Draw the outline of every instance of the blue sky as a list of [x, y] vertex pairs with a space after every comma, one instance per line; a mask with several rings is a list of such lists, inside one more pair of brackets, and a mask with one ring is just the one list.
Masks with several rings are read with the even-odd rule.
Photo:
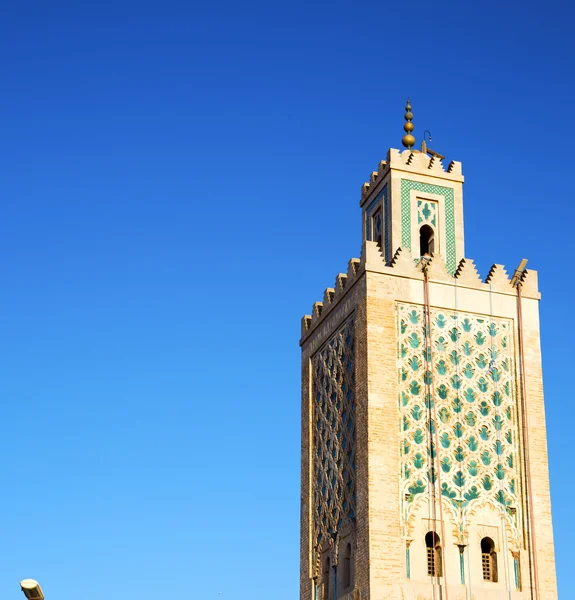
[[424, 128], [432, 131], [436, 150], [464, 163], [466, 250], [484, 277], [494, 261], [513, 269], [524, 255], [540, 273], [542, 329], [552, 491], [560, 597], [575, 586], [572, 558], [573, 523], [572, 424], [570, 300], [571, 211], [574, 72], [573, 6], [566, 2], [476, 3], [290, 2], [55, 2], [5, 2], [0, 9], [0, 54], [2, 81], [0, 100], [0, 254], [2, 258], [0, 420], [2, 497], [0, 598], [19, 598], [18, 581], [26, 576], [40, 579], [49, 600], [73, 600], [81, 584], [83, 600], [128, 598], [135, 586], [140, 600], [183, 596], [219, 600], [296, 599], [299, 562], [299, 321], [360, 248], [359, 188], [389, 149], [400, 145], [406, 95], [412, 98], [418, 141]]

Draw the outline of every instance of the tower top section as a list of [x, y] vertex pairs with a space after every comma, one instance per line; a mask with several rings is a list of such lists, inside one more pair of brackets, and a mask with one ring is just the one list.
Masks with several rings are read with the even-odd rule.
[[380, 160], [377, 171], [372, 172], [369, 181], [362, 184], [360, 204], [363, 212], [362, 240], [378, 242], [385, 262], [389, 264], [398, 248], [408, 250], [415, 259], [426, 254], [442, 256], [449, 272], [454, 275], [458, 263], [464, 256], [463, 213], [463, 185], [462, 164], [453, 160], [445, 167], [443, 163], [444, 157], [423, 144], [421, 151], [412, 149], [416, 141], [412, 133], [414, 129], [410, 100], [407, 99], [404, 130], [406, 134], [401, 141], [407, 150], [390, 149], [385, 160]]
[[421, 152], [417, 150], [402, 150], [390, 148], [387, 153], [386, 159], [379, 162], [377, 170], [372, 172], [368, 181], [364, 182], [361, 187], [361, 194], [360, 205], [361, 207], [379, 191], [384, 180], [391, 170], [404, 172], [406, 176], [421, 176], [429, 178], [441, 179], [460, 184], [464, 183], [464, 177], [462, 173], [462, 163], [458, 161], [450, 161], [446, 168], [443, 163], [443, 158], [435, 153], [431, 155], [426, 152]]

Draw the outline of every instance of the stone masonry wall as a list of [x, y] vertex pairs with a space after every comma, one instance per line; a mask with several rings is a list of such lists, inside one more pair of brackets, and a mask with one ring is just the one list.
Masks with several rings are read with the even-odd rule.
[[[360, 261], [351, 262], [345, 284], [339, 275], [335, 288], [326, 290], [323, 305], [314, 304], [314, 315], [304, 318], [302, 329], [302, 389], [301, 600], [313, 600], [312, 578], [319, 573], [312, 561], [313, 551], [310, 533], [312, 512], [311, 457], [312, 401], [310, 387], [310, 360], [350, 314], [354, 314], [355, 329], [357, 510], [355, 528], [356, 542], [354, 560], [355, 589], [363, 600], [432, 600], [438, 593], [425, 571], [425, 548], [422, 540], [426, 531], [437, 528], [424, 507], [414, 515], [415, 525], [409, 536], [401, 525], [401, 512], [404, 490], [400, 489], [401, 471], [400, 371], [397, 317], [399, 304], [421, 307], [423, 303], [423, 275], [407, 251], [399, 250], [389, 265], [385, 263], [377, 244], [365, 241]], [[466, 537], [457, 539], [452, 527], [446, 527], [445, 558], [448, 567], [447, 581], [439, 580], [441, 586], [449, 585], [449, 600], [467, 600], [470, 589], [475, 600], [530, 599], [530, 568], [525, 540], [530, 523], [523, 517], [528, 499], [525, 477], [530, 476], [533, 493], [539, 600], [552, 600], [557, 597], [548, 474], [546, 437], [539, 340], [537, 273], [528, 272], [522, 276], [527, 420], [529, 427], [529, 461], [527, 474], [513, 462], [516, 479], [521, 479], [521, 492], [515, 487], [520, 506], [515, 507], [520, 530], [514, 548], [507, 548], [504, 532], [506, 508], [498, 511], [496, 502], [469, 512]], [[442, 260], [434, 258], [428, 265], [430, 302], [436, 320], [440, 314], [468, 313], [470, 322], [493, 319], [500, 326], [504, 323], [513, 330], [513, 364], [507, 363], [518, 382], [519, 366], [516, 294], [504, 269], [496, 264], [482, 282], [470, 260], [461, 260], [454, 278], [447, 270]], [[501, 562], [499, 583], [483, 582], [479, 541], [487, 533], [495, 539]], [[517, 591], [513, 560], [517, 555], [523, 588]], [[406, 545], [411, 535], [411, 579], [407, 575]], [[522, 414], [519, 405], [517, 421], [509, 437], [515, 441]], [[476, 386], [484, 385], [474, 373], [470, 380]], [[461, 573], [459, 547], [463, 543], [464, 551]], [[474, 500], [472, 487], [466, 484], [465, 491]], [[453, 500], [444, 496], [445, 511]], [[517, 386], [514, 398], [519, 402], [521, 389]], [[519, 448], [527, 441], [519, 434]], [[475, 477], [472, 472], [466, 474], [467, 479]]]

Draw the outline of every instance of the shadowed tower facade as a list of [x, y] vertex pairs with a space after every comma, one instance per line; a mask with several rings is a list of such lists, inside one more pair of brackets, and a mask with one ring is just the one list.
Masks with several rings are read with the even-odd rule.
[[509, 276], [503, 265], [495, 264], [483, 280], [470, 259], [465, 258], [461, 164], [455, 161], [444, 167], [442, 156], [424, 147], [414, 151], [412, 113], [408, 102], [402, 152], [391, 148], [361, 190], [362, 257], [350, 260], [348, 267], [302, 320], [302, 454], [300, 600], [372, 599], [547, 600], [557, 598], [540, 351], [537, 273], [522, 265]]

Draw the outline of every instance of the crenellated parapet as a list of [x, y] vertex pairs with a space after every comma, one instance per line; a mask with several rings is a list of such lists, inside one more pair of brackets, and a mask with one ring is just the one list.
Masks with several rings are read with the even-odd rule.
[[437, 177], [459, 183], [463, 183], [462, 164], [458, 161], [451, 161], [445, 168], [442, 158], [436, 155], [431, 156], [415, 150], [409, 151], [401, 151], [393, 148], [388, 150], [386, 160], [380, 160], [377, 171], [372, 172], [368, 181], [362, 184], [361, 190], [360, 207], [366, 202], [380, 186], [379, 185], [393, 169], [410, 174]]
[[464, 258], [460, 261], [455, 274], [455, 276], [460, 284], [476, 287], [482, 283], [482, 281], [473, 261], [469, 259]]
[[[301, 336], [302, 342], [347, 294], [355, 282], [365, 273], [379, 273], [397, 277], [423, 281], [425, 271], [429, 282], [491, 293], [516, 296], [517, 290], [503, 265], [493, 263], [485, 279], [481, 279], [473, 260], [466, 258], [461, 259], [453, 276], [447, 269], [445, 262], [440, 254], [422, 259], [414, 258], [409, 250], [400, 247], [395, 252], [390, 262], [386, 264], [380, 247], [376, 242], [364, 241], [360, 259], [354, 258], [349, 261], [347, 272], [338, 274], [333, 288], [325, 288], [323, 302], [314, 302], [311, 315], [304, 315], [301, 324]], [[537, 271], [525, 270], [517, 279], [523, 297], [540, 300], [538, 285]]]
[[301, 335], [303, 339], [320, 321], [324, 320], [327, 315], [331, 310], [347, 292], [359, 277], [362, 270], [361, 260], [357, 258], [352, 258], [348, 263], [347, 273], [341, 273], [337, 274], [334, 288], [327, 288], [324, 292], [324, 297], [323, 302], [314, 302], [311, 315], [304, 315], [301, 322]]

